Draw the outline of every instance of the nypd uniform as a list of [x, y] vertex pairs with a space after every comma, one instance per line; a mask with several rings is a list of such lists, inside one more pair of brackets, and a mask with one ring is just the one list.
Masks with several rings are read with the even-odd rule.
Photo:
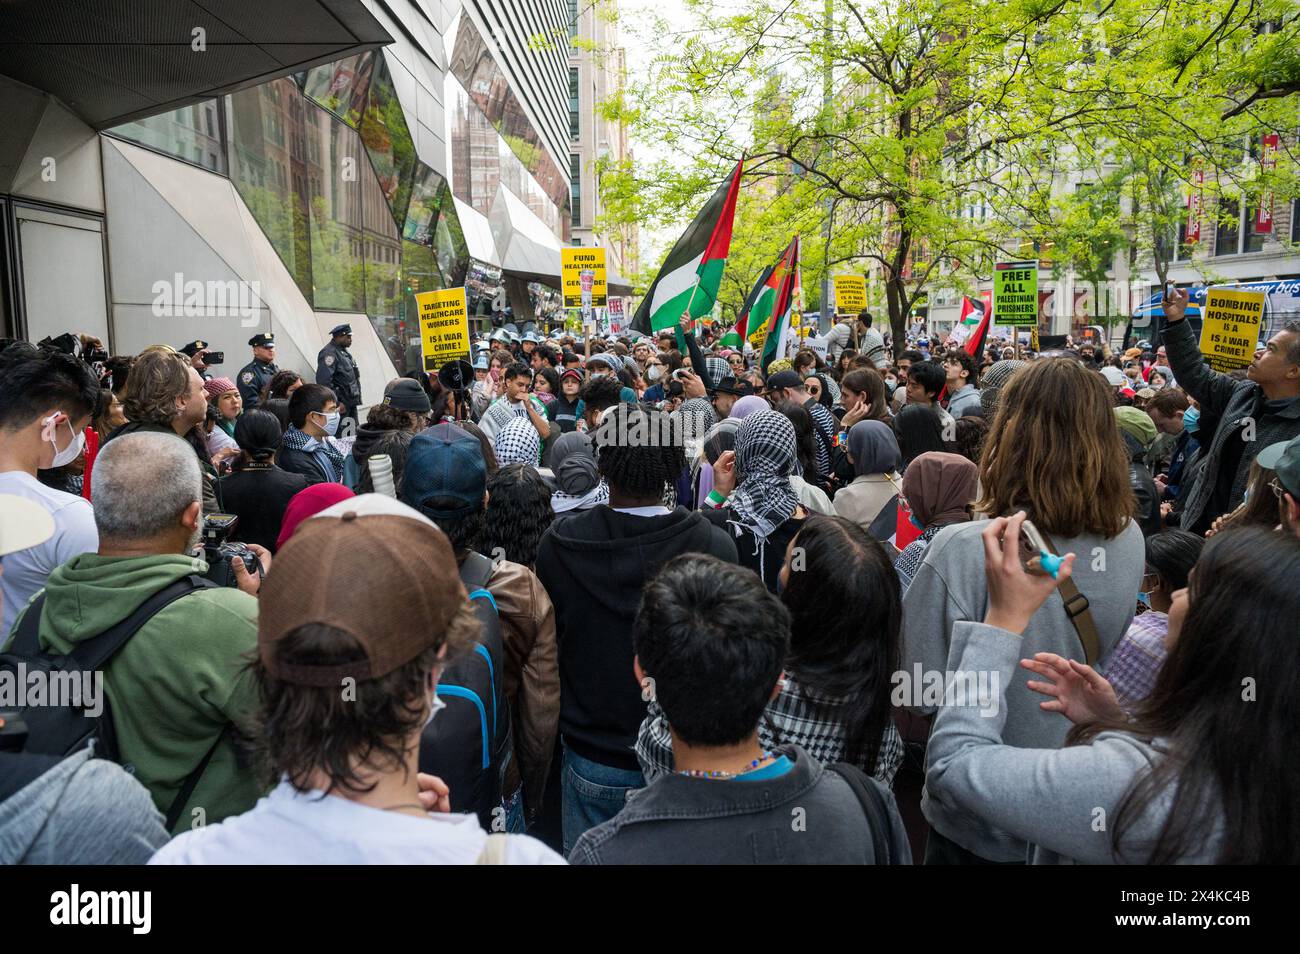
[[[274, 363], [265, 363], [256, 358], [243, 367], [239, 373], [236, 385], [246, 408], [255, 408], [259, 404], [261, 392], [270, 382], [279, 369]], [[248, 341], [249, 347], [259, 347], [274, 346], [274, 333], [267, 332], [256, 335]]]
[[319, 352], [315, 383], [332, 388], [343, 410], [343, 416], [356, 420], [361, 399], [361, 392], [359, 370], [354, 359], [347, 348], [335, 343], [333, 338], [343, 334], [351, 334], [350, 324], [342, 324], [331, 330], [331, 341]]

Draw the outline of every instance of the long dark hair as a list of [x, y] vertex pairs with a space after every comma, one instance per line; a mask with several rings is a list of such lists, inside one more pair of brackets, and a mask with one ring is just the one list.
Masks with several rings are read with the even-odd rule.
[[[1087, 743], [1106, 730], [1165, 741], [1169, 756], [1136, 780], [1122, 800], [1113, 828], [1113, 849], [1118, 859], [1124, 845], [1131, 861], [1162, 865], [1185, 858], [1202, 846], [1207, 834], [1223, 824], [1217, 864], [1295, 864], [1300, 862], [1300, 760], [1295, 759], [1295, 739], [1300, 730], [1300, 643], [1295, 632], [1300, 606], [1300, 541], [1292, 536], [1254, 527], [1220, 532], [1207, 543], [1190, 579], [1186, 620], [1159, 672], [1152, 692], [1128, 721], [1092, 723], [1072, 728], [1067, 744]], [[1167, 798], [1171, 799], [1157, 842], [1145, 858], [1145, 846], [1124, 844], [1135, 824]]]
[[926, 452], [953, 452], [953, 447], [943, 439], [943, 427], [939, 414], [932, 406], [915, 404], [904, 405], [894, 420], [894, 429], [902, 455], [904, 469], [915, 458]]
[[813, 429], [813, 422], [810, 412], [803, 406], [790, 401], [782, 401], [774, 409], [790, 420], [794, 428], [797, 459], [804, 475], [810, 482], [815, 481], [818, 475], [817, 460], [817, 444]]
[[544, 480], [533, 467], [520, 463], [503, 466], [487, 483], [489, 497], [482, 540], [486, 555], [493, 556], [498, 547], [504, 559], [532, 568], [535, 563], [540, 539], [554, 518], [551, 502], [551, 493]]
[[899, 667], [902, 612], [899, 579], [884, 549], [858, 525], [841, 517], [815, 516], [808, 519], [792, 543], [800, 563], [793, 563], [780, 597], [792, 614], [792, 644], [786, 667], [800, 683], [817, 693], [845, 699], [837, 715], [845, 730], [845, 760], [861, 766], [874, 767], [891, 717], [890, 691], [892, 675]]

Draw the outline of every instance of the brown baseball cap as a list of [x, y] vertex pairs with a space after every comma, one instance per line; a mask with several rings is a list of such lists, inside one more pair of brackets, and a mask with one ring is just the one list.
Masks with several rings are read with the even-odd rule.
[[[444, 641], [449, 624], [468, 601], [452, 548], [443, 532], [412, 509], [408, 515], [393, 510], [407, 507], [390, 499], [384, 513], [365, 506], [367, 495], [343, 502], [330, 510], [332, 517], [319, 516], [304, 522], [277, 554], [260, 593], [258, 640], [261, 663], [274, 678], [299, 686], [336, 687], [346, 677], [365, 681], [382, 677]], [[338, 665], [319, 666], [277, 663], [275, 644], [300, 626], [316, 623], [332, 627], [351, 635], [365, 651], [365, 659]]]

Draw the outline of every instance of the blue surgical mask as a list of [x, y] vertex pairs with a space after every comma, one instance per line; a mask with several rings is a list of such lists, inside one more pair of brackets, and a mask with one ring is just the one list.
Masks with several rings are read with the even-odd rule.
[[337, 433], [341, 418], [340, 412], [335, 411], [333, 412], [316, 412], [324, 415], [326, 419], [322, 427], [326, 434], [334, 437]]
[[1199, 408], [1193, 407], [1188, 407], [1183, 413], [1183, 419], [1184, 429], [1191, 433], [1196, 433], [1199, 428], [1199, 419], [1200, 413]]
[[1139, 601], [1148, 607], [1151, 607], [1150, 594], [1147, 592], [1139, 592], [1138, 597]]

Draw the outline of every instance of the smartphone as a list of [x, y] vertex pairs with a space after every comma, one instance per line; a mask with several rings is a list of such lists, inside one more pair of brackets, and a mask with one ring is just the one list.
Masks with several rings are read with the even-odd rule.
[[224, 352], [217, 352], [206, 352], [204, 358], [205, 363], [210, 366], [215, 365], [219, 365], [224, 363]]
[[1028, 572], [1037, 573], [1041, 575], [1049, 575], [1037, 564], [1030, 565], [1032, 560], [1038, 557], [1043, 553], [1050, 553], [1050, 550], [1041, 534], [1030, 520], [1026, 519], [1021, 526], [1021, 545], [1022, 553], [1026, 554], [1023, 561]]

